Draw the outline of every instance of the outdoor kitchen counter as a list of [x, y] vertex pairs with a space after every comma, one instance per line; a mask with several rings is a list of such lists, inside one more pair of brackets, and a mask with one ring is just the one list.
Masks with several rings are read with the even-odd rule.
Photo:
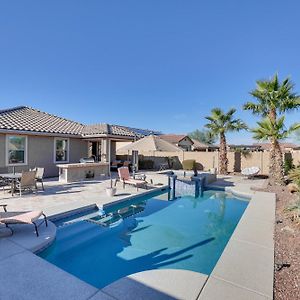
[[109, 175], [109, 163], [107, 162], [100, 162], [98, 163], [80, 163], [64, 164], [60, 164], [56, 166], [59, 168], [59, 181], [62, 182], [72, 182], [85, 180], [90, 179], [98, 179]]

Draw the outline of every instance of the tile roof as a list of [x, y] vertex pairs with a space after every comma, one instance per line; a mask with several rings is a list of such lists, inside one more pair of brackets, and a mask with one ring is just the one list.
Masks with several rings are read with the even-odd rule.
[[192, 139], [193, 143], [194, 143], [193, 146], [194, 149], [205, 149], [214, 148], [218, 148], [218, 146], [205, 143], [199, 141], [195, 139]]
[[40, 111], [36, 109], [24, 106], [20, 106], [0, 111], [0, 130], [8, 130], [23, 131], [43, 133], [63, 134], [72, 135], [76, 135], [80, 137], [90, 137], [100, 135], [112, 135], [141, 138], [142, 137], [153, 133], [153, 131], [133, 128], [131, 128], [124, 126], [114, 125], [102, 123], [103, 124], [86, 125], [60, 117]]
[[88, 136], [105, 134], [122, 136], [135, 137], [141, 137], [141, 135], [133, 131], [126, 127], [117, 125], [112, 125], [104, 123], [99, 123], [101, 124], [87, 125], [86, 125], [82, 133], [83, 136]]
[[[171, 134], [167, 134], [163, 135], [160, 135], [161, 138], [170, 143], [171, 143], [175, 144], [180, 142], [180, 141], [186, 137], [188, 137], [190, 139], [187, 135], [183, 135]], [[192, 142], [193, 144], [193, 141]]]
[[0, 129], [13, 130], [27, 131], [45, 133], [53, 133], [64, 134], [79, 135], [83, 129], [85, 125], [73, 121], [40, 111], [39, 110], [24, 106], [21, 106], [13, 108], [4, 110], [0, 110]]

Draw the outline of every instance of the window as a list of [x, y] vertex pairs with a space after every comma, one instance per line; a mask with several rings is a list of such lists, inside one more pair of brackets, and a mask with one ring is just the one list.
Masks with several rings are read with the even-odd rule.
[[66, 139], [55, 138], [54, 143], [54, 158], [55, 162], [68, 162], [69, 160], [69, 141], [70, 140]]
[[6, 161], [7, 165], [26, 165], [27, 163], [27, 137], [25, 136], [6, 136], [6, 155], [7, 159]]

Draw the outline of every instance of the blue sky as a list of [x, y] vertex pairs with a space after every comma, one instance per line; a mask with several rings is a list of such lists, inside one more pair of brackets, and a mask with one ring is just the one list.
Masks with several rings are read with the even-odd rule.
[[[186, 133], [202, 127], [211, 108], [218, 106], [224, 109], [237, 108], [239, 116], [252, 127], [257, 119], [241, 109], [242, 104], [250, 98], [248, 92], [255, 87], [255, 80], [270, 77], [277, 71], [282, 78], [290, 75], [296, 86], [296, 91], [300, 92], [300, 39], [299, 22], [300, 2], [296, 0], [259, 0], [243, 1], [237, 0], [199, 1], [156, 0], [146, 1], [137, 0], [103, 1], [99, 0], [79, 1], [0, 1], [0, 109], [20, 105], [27, 105], [85, 123], [105, 122], [159, 130], [168, 133]], [[244, 143], [249, 141], [251, 134], [245, 133], [229, 135], [229, 142]], [[298, 121], [299, 112], [288, 115], [288, 123]]]

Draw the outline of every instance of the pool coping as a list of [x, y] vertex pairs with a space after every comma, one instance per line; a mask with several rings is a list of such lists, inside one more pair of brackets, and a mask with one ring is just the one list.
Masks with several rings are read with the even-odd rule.
[[226, 246], [222, 254], [204, 286], [202, 291], [198, 299], [219, 299], [217, 298], [232, 299], [273, 299], [274, 257], [274, 236], [276, 195], [274, 193], [258, 192], [249, 193], [238, 190], [236, 187], [224, 188], [234, 195], [245, 197], [246, 195], [250, 200], [248, 205]]
[[[201, 283], [201, 287], [198, 285], [191, 288], [197, 289], [196, 293], [199, 299], [211, 299], [224, 298], [239, 299], [243, 298], [258, 299], [273, 299], [274, 249], [274, 242], [273, 237], [275, 218], [275, 194], [260, 192], [254, 192], [249, 195], [250, 201], [244, 213], [235, 229], [214, 269], [207, 279]], [[79, 290], [77, 299], [120, 299], [110, 293], [108, 288], [98, 289], [88, 284], [68, 273], [58, 268], [11, 241], [6, 241], [2, 240], [2, 246], [8, 243], [8, 249], [15, 249], [16, 254], [5, 257], [0, 259], [0, 264], [19, 256], [25, 256], [31, 255], [31, 258], [24, 262], [28, 264], [25, 268], [32, 268], [33, 264], [42, 265], [40, 272], [44, 273], [55, 282], [57, 277], [61, 281], [65, 280], [73, 283], [77, 285]], [[59, 300], [62, 294], [67, 295], [66, 292], [72, 293], [73, 284], [70, 286], [65, 286], [55, 289], [55, 291], [50, 288], [52, 295], [56, 295]], [[183, 280], [189, 280], [189, 278], [179, 278], [177, 284], [175, 277], [170, 275], [175, 272], [169, 269], [170, 278], [173, 286], [179, 289], [178, 292], [183, 293], [186, 286], [178, 283]], [[42, 292], [35, 289], [29, 289], [26, 291], [22, 291], [22, 295], [29, 299], [36, 297], [37, 293]], [[2, 284], [0, 291], [0, 299], [10, 299], [5, 297], [7, 286]], [[239, 196], [243, 193], [243, 196], [248, 193], [239, 190], [235, 187], [227, 190]], [[31, 280], [40, 277], [38, 268], [35, 265], [35, 272], [33, 272]], [[147, 194], [163, 188], [161, 185], [159, 188], [148, 191], [138, 196], [143, 196]], [[137, 197], [137, 196], [126, 197], [121, 200], [115, 201], [117, 203]], [[149, 289], [145, 288], [145, 299], [149, 299]], [[142, 271], [134, 280], [139, 281], [140, 276], [144, 276]], [[128, 289], [128, 295], [135, 293], [134, 289]], [[24, 286], [25, 279], [21, 278], [20, 286]], [[10, 282], [16, 288], [13, 275]], [[145, 287], [145, 281], [141, 284]], [[158, 292], [161, 287], [157, 286]], [[124, 287], [126, 290], [126, 283]]]

